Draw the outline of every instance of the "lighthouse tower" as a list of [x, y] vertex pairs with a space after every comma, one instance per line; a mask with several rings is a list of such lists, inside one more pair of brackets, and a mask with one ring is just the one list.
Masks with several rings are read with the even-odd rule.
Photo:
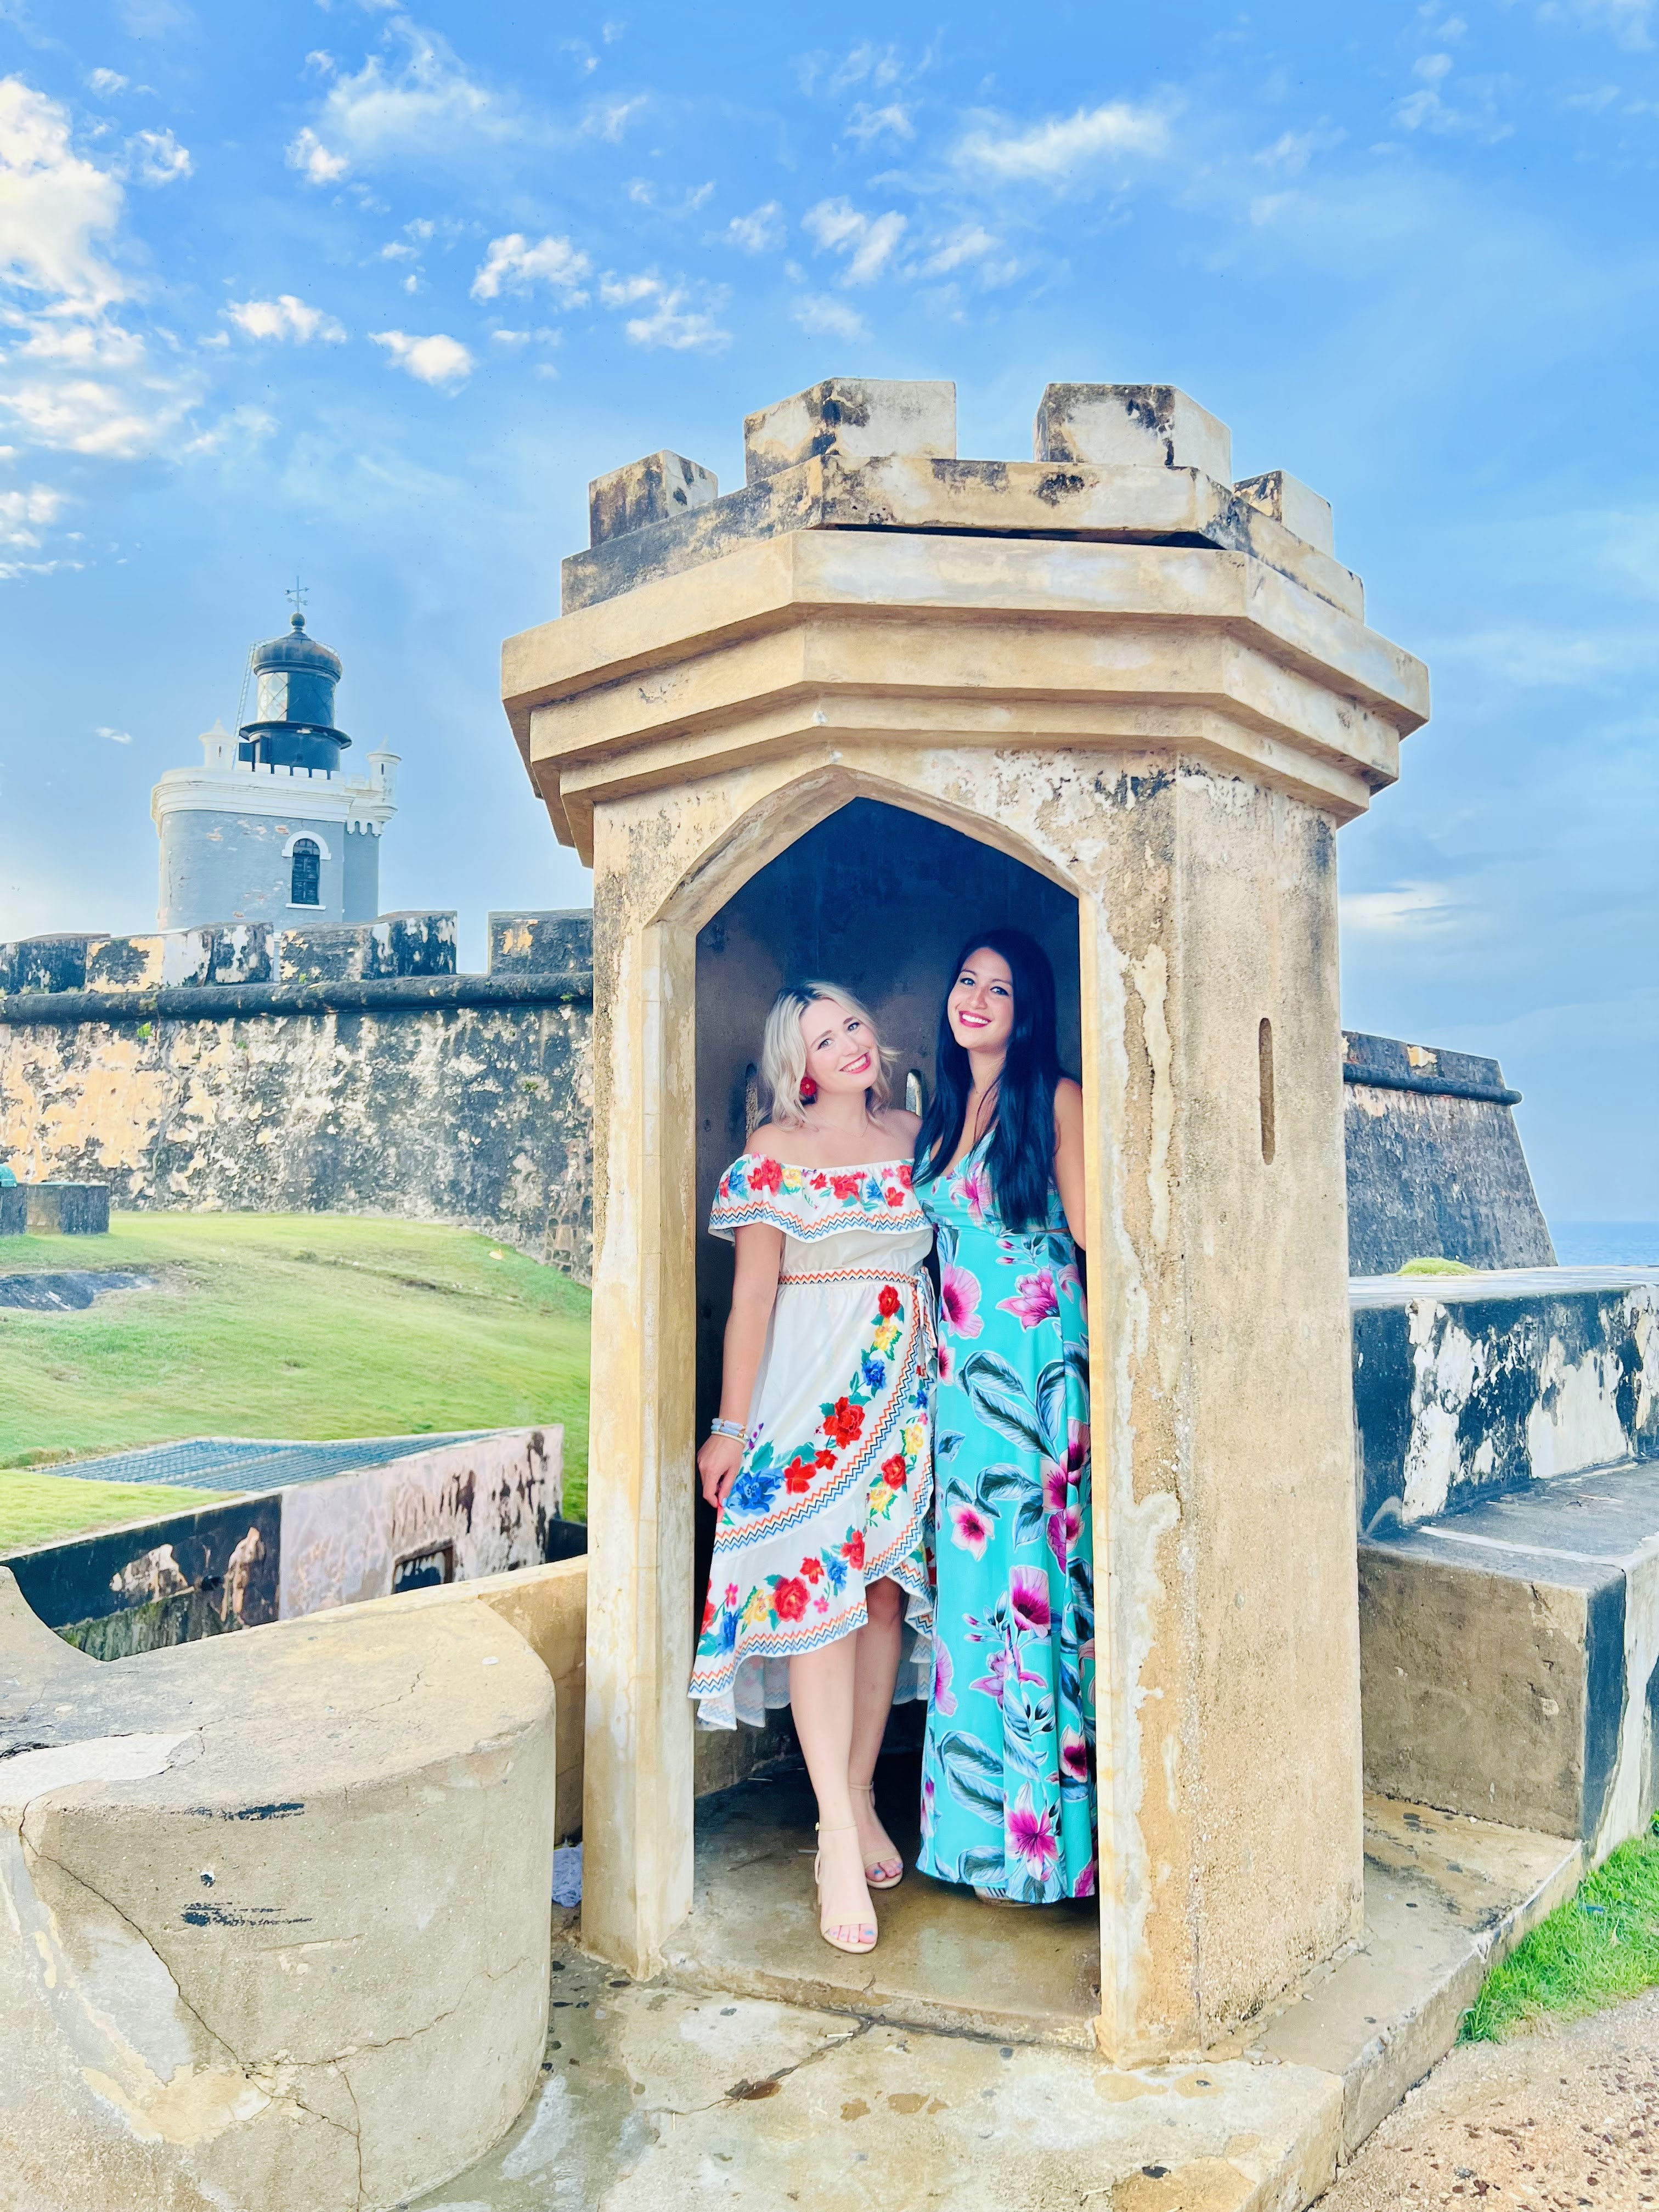
[[352, 739], [335, 725], [335, 691], [343, 670], [339, 655], [307, 634], [303, 612], [295, 611], [288, 633], [255, 647], [249, 665], [256, 684], [254, 715], [233, 735], [218, 724], [202, 736], [203, 765], [167, 771], [153, 791], [151, 810], [161, 842], [159, 924], [164, 929], [261, 920], [283, 927], [374, 920], [379, 915], [379, 840], [393, 815], [397, 755], [382, 748], [367, 756], [364, 775], [349, 775], [341, 761]]

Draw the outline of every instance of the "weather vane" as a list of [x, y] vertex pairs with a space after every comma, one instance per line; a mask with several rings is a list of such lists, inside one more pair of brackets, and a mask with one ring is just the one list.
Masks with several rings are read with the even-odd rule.
[[300, 577], [296, 571], [295, 583], [284, 593], [293, 604], [297, 615], [303, 616], [304, 603], [308, 597], [308, 590], [302, 586]]

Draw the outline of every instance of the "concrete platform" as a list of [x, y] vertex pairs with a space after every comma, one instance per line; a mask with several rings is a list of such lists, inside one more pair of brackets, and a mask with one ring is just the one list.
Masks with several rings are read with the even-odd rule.
[[[750, 1784], [735, 1791], [700, 1843], [700, 1928], [681, 1954], [709, 1972], [718, 1933], [733, 1947], [726, 1990], [677, 1987], [684, 1971], [638, 1985], [562, 1944], [556, 1949], [552, 2021], [539, 2091], [507, 2137], [484, 2159], [419, 2203], [419, 2212], [656, 2212], [736, 2205], [856, 2212], [1295, 2212], [1317, 2197], [1364, 2136], [1445, 2051], [1486, 1970], [1577, 1881], [1578, 1846], [1395, 1804], [1370, 1807], [1365, 1942], [1229, 2046], [1163, 2066], [1113, 2069], [1091, 2052], [1058, 2045], [1078, 2021], [1052, 1960], [1079, 1956], [1084, 1931], [1067, 1908], [1061, 1933], [1042, 1936], [1048, 1916], [970, 1907], [912, 1876], [881, 1901], [884, 1929], [902, 1930], [896, 1967], [873, 1954], [863, 1997], [809, 1958], [810, 1896], [787, 1787]], [[931, 2032], [877, 2016], [874, 2006], [941, 2002], [924, 1984], [931, 1968], [962, 2007], [1014, 2021], [1006, 2035]], [[753, 1992], [760, 1977], [784, 1982], [829, 1990], [828, 2002], [784, 2004]], [[1031, 1973], [1057, 2000], [1043, 2022], [1024, 1985]], [[739, 1899], [769, 1899], [745, 1923]]]
[[1364, 1745], [1368, 1782], [1376, 1790], [1564, 1837], [1582, 1838], [1596, 1860], [1647, 1825], [1659, 1783], [1655, 1740], [1659, 1723], [1659, 1463], [1648, 1460], [1563, 1476], [1359, 1546]]
[[882, 1759], [877, 1778], [877, 1804], [909, 1869], [898, 1889], [876, 1897], [882, 1938], [875, 1952], [860, 1959], [836, 1953], [817, 1937], [811, 1880], [814, 1810], [810, 1784], [799, 1768], [750, 1780], [698, 1802], [694, 1913], [670, 1937], [664, 1956], [669, 1974], [685, 1984], [840, 2011], [900, 2025], [1094, 2049], [1100, 1970], [1098, 1908], [1084, 1903], [1025, 1911], [988, 1910], [966, 1892], [914, 1873], [919, 1836], [919, 1754]]

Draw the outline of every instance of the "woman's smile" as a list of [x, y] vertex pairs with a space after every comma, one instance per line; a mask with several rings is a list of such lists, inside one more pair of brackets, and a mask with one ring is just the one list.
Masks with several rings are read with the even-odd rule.
[[842, 1062], [839, 1072], [846, 1075], [855, 1075], [867, 1073], [872, 1066], [871, 1054], [867, 1049], [861, 1049], [852, 1057]]

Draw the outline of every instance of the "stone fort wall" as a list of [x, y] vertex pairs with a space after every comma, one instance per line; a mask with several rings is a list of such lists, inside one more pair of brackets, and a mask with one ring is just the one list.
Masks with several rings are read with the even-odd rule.
[[[51, 1176], [108, 1182], [115, 1205], [128, 1207], [385, 1213], [473, 1225], [586, 1280], [591, 1257], [591, 916], [580, 912], [492, 915], [487, 973], [457, 974], [453, 914], [396, 914], [364, 924], [277, 931], [257, 923], [130, 937], [56, 936], [0, 945], [0, 1153], [25, 1181]], [[1389, 1273], [1415, 1255], [1445, 1255], [1482, 1268], [1553, 1265], [1554, 1255], [1512, 1117], [1515, 1100], [1496, 1061], [1347, 1033], [1344, 1064], [1351, 1272]]]
[[24, 1180], [56, 1176], [108, 1182], [117, 1206], [384, 1213], [476, 1226], [585, 1280], [591, 1255], [591, 927], [581, 913], [491, 915], [488, 973], [457, 975], [453, 915], [392, 915], [373, 923], [275, 932], [258, 923], [130, 938], [56, 937], [0, 946], [0, 1154]]

